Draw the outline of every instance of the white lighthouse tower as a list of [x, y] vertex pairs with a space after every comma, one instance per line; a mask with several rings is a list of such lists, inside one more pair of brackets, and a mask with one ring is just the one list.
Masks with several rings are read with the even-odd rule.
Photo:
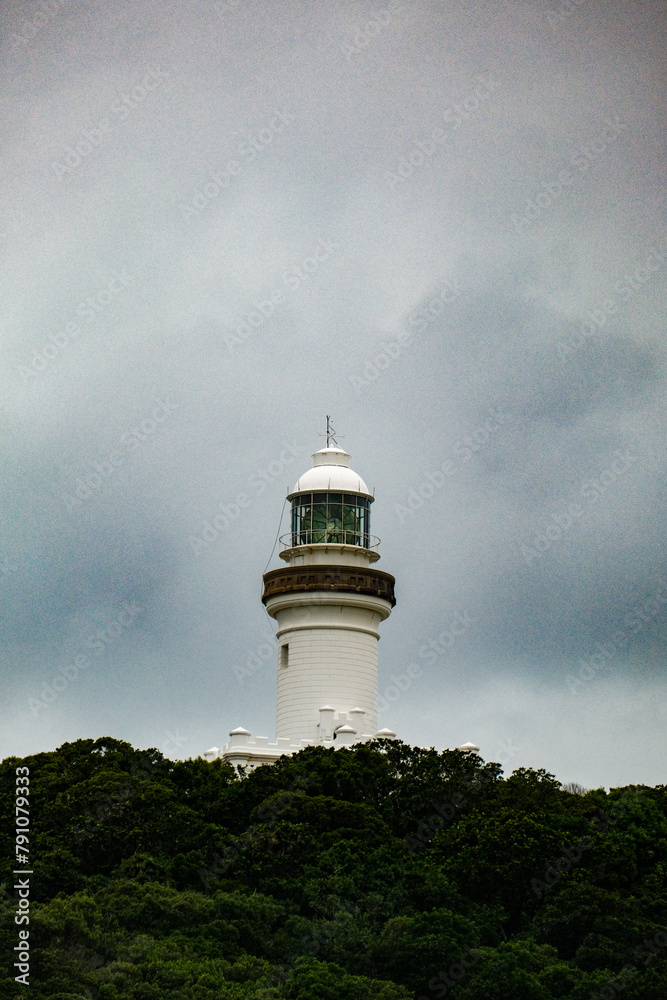
[[291, 503], [291, 531], [281, 538], [283, 567], [265, 574], [262, 600], [269, 615], [277, 621], [278, 658], [276, 743], [269, 743], [267, 736], [252, 738], [249, 731], [241, 727], [230, 732], [230, 741], [220, 750], [213, 748], [205, 757], [220, 756], [231, 763], [253, 767], [315, 743], [336, 748], [378, 737], [395, 738], [392, 730], [377, 731], [378, 689], [377, 649], [380, 623], [389, 616], [395, 603], [393, 576], [377, 569], [379, 539], [370, 534], [370, 509], [374, 499], [361, 477], [350, 468], [350, 456], [336, 443], [327, 417], [327, 446], [313, 454], [313, 467], [299, 478], [287, 498]]
[[362, 478], [350, 468], [350, 456], [338, 446], [332, 446], [329, 438], [327, 446], [313, 455], [314, 466], [299, 479], [287, 499], [291, 501], [291, 529], [280, 557], [289, 565], [264, 575], [264, 603], [269, 614], [277, 620], [279, 649], [277, 719], [277, 736], [318, 743], [331, 743], [343, 728], [354, 733], [355, 741], [376, 735], [378, 693], [377, 650], [380, 623], [388, 617], [395, 602], [393, 577], [374, 568], [379, 540], [370, 534], [370, 507], [374, 500]]

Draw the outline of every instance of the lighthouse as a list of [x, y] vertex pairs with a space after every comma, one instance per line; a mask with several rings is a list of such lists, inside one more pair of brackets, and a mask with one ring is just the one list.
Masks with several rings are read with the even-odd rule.
[[263, 603], [278, 625], [277, 736], [318, 743], [331, 743], [345, 732], [361, 741], [377, 734], [379, 624], [388, 617], [395, 603], [393, 576], [377, 569], [379, 540], [370, 533], [371, 506], [374, 499], [361, 477], [350, 467], [350, 455], [332, 442], [329, 434], [327, 446], [313, 455], [313, 467], [300, 477], [287, 499], [291, 502], [291, 532], [282, 540], [286, 548], [280, 554], [287, 566], [264, 575]]
[[327, 445], [313, 454], [313, 466], [300, 477], [286, 498], [290, 503], [290, 531], [280, 539], [284, 566], [264, 574], [262, 600], [267, 612], [277, 622], [277, 709], [275, 742], [269, 743], [268, 737], [254, 737], [243, 726], [231, 731], [229, 743], [204, 754], [209, 760], [219, 756], [236, 766], [251, 768], [314, 744], [337, 748], [379, 737], [396, 738], [391, 729], [377, 730], [378, 692], [378, 645], [381, 623], [389, 616], [395, 604], [394, 576], [377, 569], [379, 541], [371, 532], [371, 509], [374, 499], [362, 477], [350, 467], [350, 455], [338, 445], [327, 416]]

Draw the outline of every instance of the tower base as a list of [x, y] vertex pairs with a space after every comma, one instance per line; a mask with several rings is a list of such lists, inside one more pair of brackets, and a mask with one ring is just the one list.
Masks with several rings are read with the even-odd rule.
[[230, 739], [222, 748], [213, 747], [202, 756], [209, 761], [221, 759], [238, 769], [243, 768], [245, 773], [265, 764], [274, 764], [279, 757], [296, 753], [308, 746], [319, 745], [338, 749], [375, 739], [396, 739], [396, 733], [386, 728], [373, 734], [365, 733], [359, 734], [351, 723], [356, 724], [355, 713], [334, 715], [333, 710], [326, 708], [320, 710], [323, 727], [320, 731], [321, 737], [318, 741], [306, 740], [297, 741], [286, 738], [279, 738], [271, 744], [268, 737], [258, 736], [253, 739], [251, 733], [243, 727], [239, 727], [229, 733]]

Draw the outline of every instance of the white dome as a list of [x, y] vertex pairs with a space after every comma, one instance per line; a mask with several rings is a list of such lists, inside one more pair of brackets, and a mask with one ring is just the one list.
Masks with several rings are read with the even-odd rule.
[[350, 455], [340, 448], [326, 447], [313, 454], [313, 467], [300, 477], [288, 497], [289, 500], [300, 493], [331, 491], [359, 494], [373, 499], [365, 483], [358, 474], [349, 467]]

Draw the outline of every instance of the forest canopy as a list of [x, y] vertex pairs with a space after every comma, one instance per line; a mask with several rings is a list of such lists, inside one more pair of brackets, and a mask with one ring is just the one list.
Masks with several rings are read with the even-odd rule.
[[[2, 893], [0, 998], [24, 997], [27, 988], [13, 967], [21, 929], [28, 932], [32, 1000], [260, 1000], [402, 1000], [406, 998], [485, 1000], [622, 997], [626, 1000], [665, 1000], [667, 989], [667, 788], [639, 786], [590, 790], [562, 785], [546, 771], [521, 768], [505, 778], [499, 764], [485, 762], [474, 753], [415, 748], [383, 739], [337, 751], [314, 746], [243, 776], [221, 761], [169, 761], [158, 750], [136, 750], [123, 741], [107, 738], [67, 743], [52, 752], [2, 761]], [[30, 867], [29, 922], [17, 925], [16, 770], [29, 773], [30, 824], [26, 844]]]

